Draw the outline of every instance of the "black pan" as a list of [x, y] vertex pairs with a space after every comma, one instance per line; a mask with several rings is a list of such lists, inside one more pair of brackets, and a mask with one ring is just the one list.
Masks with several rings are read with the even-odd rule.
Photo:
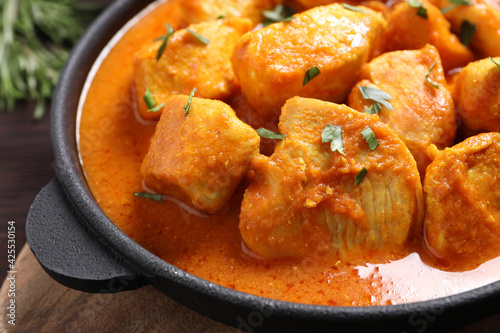
[[61, 284], [79, 290], [96, 293], [112, 293], [135, 289], [150, 283], [169, 297], [202, 314], [231, 326], [249, 331], [284, 332], [355, 332], [359, 331], [380, 332], [418, 332], [441, 331], [466, 325], [500, 312], [500, 281], [471, 291], [430, 301], [388, 306], [358, 307], [336, 307], [307, 305], [274, 300], [247, 294], [223, 287], [192, 275], [162, 260], [141, 247], [114, 225], [98, 206], [88, 188], [79, 161], [75, 136], [76, 113], [80, 95], [88, 73], [100, 52], [117, 31], [131, 18], [150, 2], [142, 0], [120, 0], [111, 5], [89, 29], [74, 49], [62, 72], [52, 103], [51, 118], [51, 132], [56, 164], [56, 177], [38, 195], [29, 212], [26, 229], [28, 243], [35, 256], [47, 273]]

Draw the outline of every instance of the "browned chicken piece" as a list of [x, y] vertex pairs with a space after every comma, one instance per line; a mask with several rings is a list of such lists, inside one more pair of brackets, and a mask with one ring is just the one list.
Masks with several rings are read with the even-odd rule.
[[456, 81], [453, 95], [457, 111], [461, 117], [467, 133], [471, 133], [476, 134], [482, 131], [491, 131], [500, 132], [500, 57], [497, 57], [492, 60], [488, 58], [471, 63], [461, 70]]
[[183, 21], [190, 24], [194, 23], [198, 23], [206, 21], [214, 20], [220, 17], [231, 18], [250, 18], [255, 26], [263, 20], [262, 12], [266, 10], [271, 10], [277, 5], [283, 2], [283, 0], [188, 0], [174, 0], [179, 3], [181, 10], [181, 14]]
[[204, 99], [194, 97], [189, 103], [189, 96], [181, 95], [171, 97], [166, 103], [165, 109], [158, 123], [148, 151], [142, 163], [141, 171], [145, 179], [146, 185], [158, 193], [170, 195], [191, 203], [194, 207], [213, 213], [220, 209], [231, 197], [236, 188], [248, 171], [250, 159], [259, 153], [259, 137], [255, 130], [238, 119], [232, 109], [226, 104], [220, 101]]
[[[500, 6], [496, 0], [470, 0], [471, 5], [465, 5], [455, 6], [447, 0], [431, 0], [434, 4], [442, 10], [444, 9], [455, 8], [445, 13], [445, 17], [451, 24], [453, 32], [459, 36], [465, 37], [469, 35], [473, 36], [470, 44], [471, 48], [478, 52], [481, 57], [494, 56], [500, 56]], [[471, 24], [465, 27], [463, 25], [465, 21]]]
[[[193, 25], [191, 25], [186, 29], [175, 31], [168, 40], [167, 44], [159, 59], [157, 58], [162, 41], [157, 41], [139, 52], [134, 59], [134, 77], [137, 105], [140, 115], [146, 119], [159, 119], [163, 108], [156, 112], [148, 112], [148, 105], [142, 100], [147, 88], [150, 90], [157, 106], [161, 105], [171, 96], [182, 93], [188, 95], [193, 88], [197, 88], [197, 96], [204, 98], [223, 99], [231, 95], [239, 86], [236, 81], [229, 59], [235, 43], [241, 36], [252, 28], [252, 22], [248, 19], [222, 19]], [[207, 39], [202, 42], [195, 34]]]
[[484, 262], [500, 255], [500, 133], [491, 132], [471, 137], [453, 147], [443, 150], [429, 166], [424, 184], [424, 191], [426, 195], [427, 212], [425, 220], [425, 226], [427, 242], [433, 253], [449, 265], [449, 270], [465, 270], [472, 269]]
[[286, 100], [294, 96], [312, 97], [329, 101], [340, 102], [346, 97], [362, 66], [378, 46], [382, 31], [386, 24], [385, 20], [381, 14], [365, 8], [365, 12], [358, 12], [345, 9], [340, 3], [328, 6], [319, 7], [297, 14], [289, 21], [272, 24], [265, 28], [245, 34], [236, 44], [234, 53], [231, 59], [234, 71], [241, 85], [243, 93], [251, 104], [265, 120], [279, 114], [280, 110]]
[[385, 35], [386, 51], [422, 49], [427, 44], [431, 44], [435, 46], [439, 52], [442, 63], [445, 71], [461, 67], [474, 60], [474, 56], [472, 52], [460, 42], [459, 38], [450, 31], [450, 24], [438, 8], [426, 0], [419, 0], [420, 3], [427, 12], [426, 19], [418, 14], [418, 8], [414, 8], [407, 2], [398, 3], [393, 9], [388, 19], [388, 26]]
[[446, 86], [446, 82], [438, 53], [435, 47], [430, 44], [420, 50], [398, 51], [386, 53], [372, 61], [364, 67], [361, 76], [362, 80], [352, 90], [349, 96], [349, 106], [359, 111], [364, 111], [374, 103], [374, 101], [363, 97], [359, 87], [375, 87], [389, 94], [393, 98], [388, 101], [393, 108], [392, 111], [383, 105], [378, 115], [381, 121], [389, 125], [400, 137], [405, 143], [416, 159], [419, 171], [423, 179], [427, 165], [432, 161], [427, 152], [428, 147], [433, 144], [442, 149], [453, 144], [456, 132], [455, 112], [452, 97]]
[[[259, 155], [252, 160], [250, 169], [255, 172], [255, 178], [244, 194], [241, 210], [239, 228], [246, 246], [257, 255], [266, 258], [314, 256], [319, 253], [329, 253], [340, 257], [361, 255], [367, 251], [388, 251], [384, 253], [401, 250], [405, 243], [421, 230], [423, 215], [423, 201], [421, 184], [415, 161], [405, 145], [392, 130], [375, 116], [359, 113], [346, 106], [307, 98], [295, 97], [286, 102], [281, 114], [279, 128], [286, 138], [279, 142], [273, 155], [269, 157]], [[342, 152], [332, 150], [330, 141], [322, 139], [322, 134], [327, 125], [341, 127]], [[363, 134], [371, 130], [379, 145], [371, 148]], [[368, 170], [364, 178], [359, 175], [362, 170]], [[363, 181], [355, 185], [356, 179]]]

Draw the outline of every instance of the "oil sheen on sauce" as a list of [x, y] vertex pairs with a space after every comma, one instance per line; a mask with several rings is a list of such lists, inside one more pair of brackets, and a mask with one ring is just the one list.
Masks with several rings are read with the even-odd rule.
[[108, 217], [124, 232], [149, 251], [183, 270], [226, 287], [268, 298], [311, 304], [354, 306], [363, 306], [412, 302], [444, 296], [472, 289], [500, 279], [500, 258], [492, 260], [471, 271], [463, 272], [447, 272], [440, 269], [418, 240], [403, 253], [395, 253], [389, 257], [379, 258], [371, 256], [344, 261], [318, 254], [299, 261], [283, 260], [263, 260], [253, 257], [244, 247], [238, 229], [239, 208], [245, 186], [244, 182], [228, 205], [216, 215], [200, 214], [173, 200], [158, 202], [134, 196], [134, 192], [144, 192], [140, 166], [155, 129], [155, 123], [141, 120], [134, 109], [133, 94], [131, 90], [133, 77], [132, 58], [137, 50], [165, 33], [165, 21], [175, 28], [182, 26], [175, 3], [166, 1], [149, 10], [129, 28], [110, 50], [96, 71], [83, 105], [77, 135], [81, 159], [88, 183], [96, 200]]

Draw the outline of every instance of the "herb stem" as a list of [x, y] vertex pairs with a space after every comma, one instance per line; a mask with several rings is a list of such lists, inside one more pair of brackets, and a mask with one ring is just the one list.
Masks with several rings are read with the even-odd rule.
[[435, 61], [431, 66], [429, 69], [429, 70], [425, 77], [426, 80], [433, 88], [438, 89], [439, 89], [439, 86], [431, 81], [429, 78], [430, 75], [433, 69], [436, 64], [437, 61]]
[[192, 100], [196, 91], [196, 88], [193, 88], [190, 93], [189, 98], [188, 96], [188, 101], [186, 105], [186, 106], [183, 107], [185, 116], [187, 117], [189, 113], [191, 105]]

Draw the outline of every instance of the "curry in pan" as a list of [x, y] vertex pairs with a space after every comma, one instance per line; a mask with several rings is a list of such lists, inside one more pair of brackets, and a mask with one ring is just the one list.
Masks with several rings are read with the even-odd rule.
[[[171, 0], [150, 6], [111, 48], [95, 72], [82, 107], [78, 133], [81, 162], [94, 197], [108, 217], [130, 237], [157, 256], [190, 273], [226, 287], [269, 298], [311, 304], [359, 306], [402, 303], [443, 296], [475, 287], [457, 284], [496, 272], [483, 284], [500, 279], [500, 76], [500, 6], [497, 0], [431, 0], [391, 1], [261, 0], [229, 1], [209, 0]], [[441, 281], [441, 285], [423, 285], [430, 280]], [[442, 288], [448, 283], [459, 287]]]

